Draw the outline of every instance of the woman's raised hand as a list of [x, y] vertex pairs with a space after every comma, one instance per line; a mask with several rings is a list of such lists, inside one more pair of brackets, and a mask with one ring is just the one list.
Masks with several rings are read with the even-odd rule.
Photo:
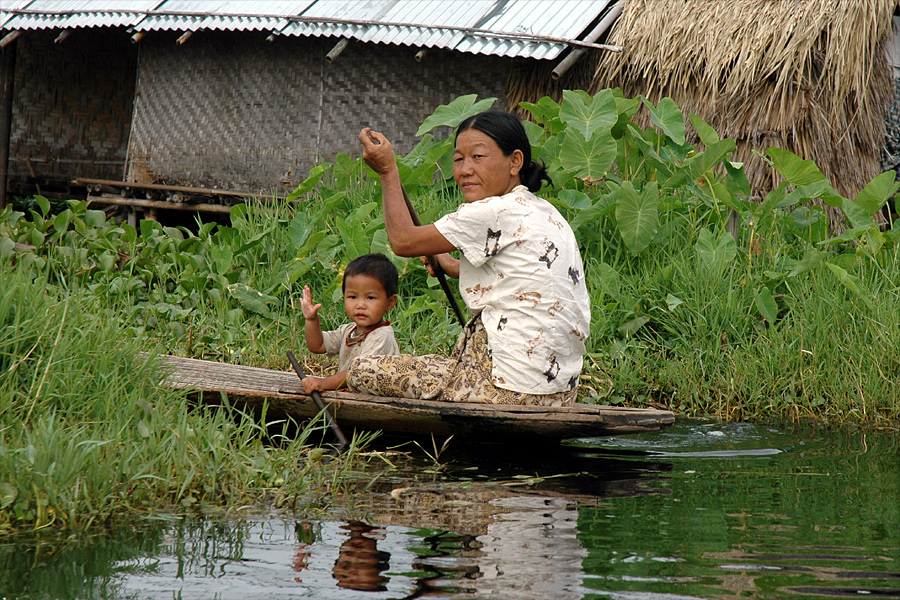
[[395, 156], [391, 145], [385, 136], [368, 128], [363, 128], [359, 135], [359, 138], [364, 148], [363, 155], [364, 162], [377, 173], [381, 176], [386, 174], [396, 167]]

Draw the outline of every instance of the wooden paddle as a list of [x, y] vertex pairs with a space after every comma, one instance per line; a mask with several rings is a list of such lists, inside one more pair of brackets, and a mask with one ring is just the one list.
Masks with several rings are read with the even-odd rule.
[[[332, 417], [324, 403], [318, 391], [312, 391], [311, 395], [319, 410], [324, 413], [326, 422], [339, 440], [341, 449], [348, 445], [347, 439], [337, 423]], [[295, 371], [302, 381], [305, 375], [299, 363], [291, 351], [287, 351], [287, 356]]]
[[[465, 322], [461, 310], [451, 289], [447, 281], [443, 270], [434, 256], [425, 256], [427, 260], [432, 267], [434, 274], [445, 294], [461, 326], [465, 326]], [[414, 226], [421, 226], [421, 223], [406, 191], [401, 182], [401, 188], [404, 200], [413, 222]]]

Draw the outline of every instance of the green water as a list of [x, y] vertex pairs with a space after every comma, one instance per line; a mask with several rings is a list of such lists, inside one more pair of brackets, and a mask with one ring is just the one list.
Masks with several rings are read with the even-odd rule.
[[655, 600], [753, 598], [900, 598], [900, 436], [898, 432], [827, 431], [679, 421], [675, 427], [655, 434], [579, 441], [562, 450], [451, 443], [437, 467], [418, 446], [406, 446], [382, 456], [398, 466], [397, 470], [362, 474], [358, 490], [323, 515], [249, 514], [240, 519], [197, 518], [137, 522], [105, 536], [64, 539], [48, 536], [7, 539], [0, 546], [0, 598], [62, 599], [139, 598], [324, 598], [519, 598]]

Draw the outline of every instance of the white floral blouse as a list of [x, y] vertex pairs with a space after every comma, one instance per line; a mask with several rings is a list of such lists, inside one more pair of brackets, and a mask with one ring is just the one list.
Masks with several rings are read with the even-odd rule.
[[458, 210], [439, 219], [434, 225], [446, 239], [460, 250], [460, 292], [469, 309], [482, 317], [492, 361], [493, 382], [497, 387], [530, 394], [549, 394], [574, 389], [578, 385], [590, 322], [590, 303], [584, 279], [584, 268], [575, 237], [568, 223], [550, 203], [534, 195], [524, 186], [518, 186], [507, 194], [461, 205]]

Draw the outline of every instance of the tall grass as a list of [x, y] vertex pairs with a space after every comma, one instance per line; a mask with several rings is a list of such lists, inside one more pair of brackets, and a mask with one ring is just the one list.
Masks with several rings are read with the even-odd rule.
[[[896, 426], [900, 419], [897, 376], [900, 371], [900, 326], [895, 316], [900, 308], [900, 270], [892, 260], [886, 267], [863, 263], [856, 272], [872, 298], [868, 303], [851, 294], [826, 271], [809, 272], [792, 280], [777, 299], [782, 305], [774, 327], [757, 310], [751, 275], [745, 267], [711, 274], [688, 256], [664, 255], [644, 268], [621, 278], [615, 304], [603, 291], [592, 296], [601, 300], [592, 335], [590, 379], [611, 382], [609, 387], [599, 386], [592, 401], [649, 405], [650, 401], [665, 404], [682, 413], [695, 416], [713, 416], [727, 420], [818, 420], [828, 423], [873, 423]], [[637, 320], [643, 323], [633, 332], [615, 330]], [[761, 264], [753, 268], [774, 269], [773, 264]]]
[[118, 320], [98, 318], [93, 296], [71, 292], [64, 294], [45, 280], [2, 265], [0, 273], [0, 529], [83, 528], [138, 511], [183, 510], [264, 502], [316, 505], [334, 493], [335, 476], [350, 468], [356, 460], [358, 445], [340, 458], [323, 462], [321, 453], [309, 451], [324, 426], [319, 422], [311, 423], [295, 437], [272, 441], [272, 423], [267, 434], [261, 424], [235, 410], [217, 410], [190, 406], [183, 395], [159, 386], [161, 367], [147, 351], [155, 348], [127, 334]]

